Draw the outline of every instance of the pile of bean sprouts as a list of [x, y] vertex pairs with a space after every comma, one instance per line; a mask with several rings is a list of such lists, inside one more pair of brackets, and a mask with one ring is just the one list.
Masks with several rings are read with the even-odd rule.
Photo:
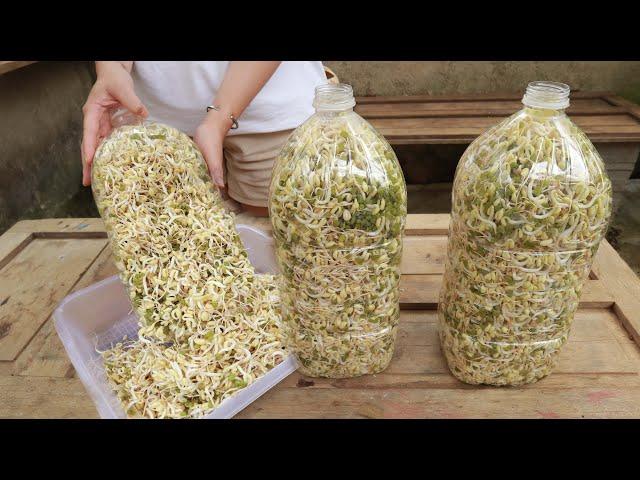
[[276, 244], [277, 257], [282, 274], [281, 285], [283, 332], [286, 344], [299, 360], [301, 372], [309, 375], [339, 378], [379, 372], [386, 368], [393, 354], [399, 314], [399, 268], [402, 251], [402, 237], [406, 216], [406, 187], [400, 166], [391, 147], [368, 123], [351, 110], [338, 113], [316, 113], [293, 133], [277, 159], [270, 188], [270, 212]]
[[486, 132], [472, 143], [461, 158], [453, 185], [453, 203], [447, 261], [439, 308], [439, 330], [442, 347], [452, 373], [461, 380], [471, 384], [517, 385], [535, 381], [549, 374], [555, 367], [560, 349], [566, 343], [583, 284], [589, 274], [594, 256], [606, 230], [611, 212], [611, 185], [600, 157], [588, 138], [569, 119], [563, 112], [525, 108]]
[[102, 352], [107, 376], [129, 416], [160, 417], [202, 416], [285, 359], [279, 327], [279, 297], [273, 276], [255, 274], [235, 227], [233, 215], [225, 212], [220, 196], [213, 186], [200, 152], [188, 136], [171, 127], [151, 123], [119, 127], [102, 143], [95, 155], [92, 184], [95, 199], [109, 235], [113, 256], [140, 322], [138, 339], [122, 342]]

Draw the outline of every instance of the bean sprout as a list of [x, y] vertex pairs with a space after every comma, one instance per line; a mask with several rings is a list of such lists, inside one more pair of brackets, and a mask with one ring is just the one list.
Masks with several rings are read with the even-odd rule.
[[461, 158], [453, 185], [453, 203], [447, 261], [439, 307], [440, 338], [449, 367], [456, 377], [471, 384], [515, 385], [532, 382], [549, 374], [555, 366], [560, 349], [566, 342], [583, 284], [589, 274], [594, 256], [606, 230], [611, 212], [611, 184], [605, 172], [602, 160], [588, 138], [560, 111], [525, 108], [486, 132], [472, 143]]
[[101, 145], [95, 155], [92, 184], [95, 199], [108, 233], [115, 261], [139, 319], [138, 339], [121, 342], [102, 353], [107, 376], [129, 417], [201, 417], [281, 362], [285, 357], [279, 327], [279, 296], [273, 275], [256, 275], [236, 230], [234, 216], [226, 213], [217, 190], [213, 187], [203, 159], [195, 144], [184, 134], [169, 126], [152, 124], [118, 127]]
[[270, 190], [270, 212], [277, 249], [277, 256], [282, 273], [283, 332], [288, 346], [297, 356], [303, 373], [314, 376], [347, 377], [382, 371], [388, 364], [393, 353], [399, 315], [399, 268], [402, 250], [402, 237], [406, 215], [406, 189], [401, 169], [392, 148], [367, 122], [350, 110], [337, 113], [317, 113], [293, 133], [277, 159]]

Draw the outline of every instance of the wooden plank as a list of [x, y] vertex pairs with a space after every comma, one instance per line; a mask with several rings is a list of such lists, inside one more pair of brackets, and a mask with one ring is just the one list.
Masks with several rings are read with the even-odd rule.
[[450, 214], [409, 214], [407, 218], [405, 230], [405, 235], [447, 235], [450, 221]]
[[467, 388], [375, 389], [315, 389], [312, 395], [306, 388], [277, 388], [268, 392], [256, 402], [240, 413], [236, 418], [637, 418], [640, 414], [640, 387], [619, 386], [605, 389], [589, 387], [570, 387], [550, 391], [529, 389], [495, 388]]
[[[570, 342], [601, 341], [615, 341], [626, 346], [622, 349], [627, 353], [633, 353], [632, 357], [640, 355], [640, 351], [635, 347], [635, 343], [629, 339], [614, 313], [610, 309], [590, 308], [580, 308], [576, 313], [571, 332]], [[402, 310], [400, 316], [398, 335], [398, 344], [407, 345], [438, 345], [436, 334], [437, 313], [431, 310]], [[625, 347], [632, 346], [635, 348], [630, 350]]]
[[[296, 372], [279, 383], [276, 389], [293, 388], [303, 388], [309, 390], [312, 396], [315, 389], [366, 389], [371, 391], [380, 390], [402, 390], [417, 389], [424, 390], [427, 396], [430, 389], [467, 390], [479, 389], [484, 390], [494, 389], [490, 387], [468, 385], [459, 381], [449, 373], [405, 374], [389, 374], [385, 372], [374, 375], [340, 379], [312, 378]], [[565, 373], [557, 371], [533, 385], [507, 389], [514, 390], [534, 389], [540, 392], [552, 393], [554, 390], [570, 388], [585, 388], [598, 389], [619, 388], [622, 382], [626, 385], [633, 387], [640, 387], [640, 376], [635, 373], [609, 373], [597, 374]]]
[[[615, 318], [608, 310], [596, 309], [586, 309], [577, 313], [573, 323], [570, 340], [566, 349], [570, 353], [564, 354], [557, 371], [568, 373], [592, 373], [598, 371], [622, 373], [636, 372], [640, 370], [640, 354], [628, 344], [621, 345], [608, 326]], [[439, 341], [437, 335], [437, 313], [432, 311], [402, 311], [400, 320], [397, 342], [398, 353], [387, 373], [446, 373], [446, 366], [439, 352]]]
[[358, 417], [423, 418], [503, 417], [512, 415], [517, 418], [614, 417], [634, 417], [640, 414], [640, 406], [637, 401], [640, 390], [640, 351], [632, 344], [621, 345], [611, 333], [612, 326], [622, 331], [611, 311], [602, 309], [588, 309], [577, 313], [568, 344], [563, 349], [558, 367], [552, 375], [534, 384], [513, 388], [496, 388], [463, 384], [449, 374], [438, 345], [435, 312], [402, 312], [395, 356], [390, 367], [381, 374], [350, 379], [328, 379], [308, 378], [296, 372], [237, 416], [241, 418], [348, 418]]
[[[524, 107], [520, 101], [500, 101], [479, 102], [466, 102], [410, 103], [367, 104], [360, 106], [356, 106], [355, 111], [366, 119], [383, 118], [413, 118], [444, 117], [482, 117], [509, 116]], [[627, 114], [627, 108], [613, 106], [601, 100], [584, 100], [582, 104], [574, 102], [565, 112], [570, 116]]]
[[[433, 309], [437, 308], [439, 294], [442, 278], [440, 275], [402, 275], [400, 281], [400, 300], [401, 308], [406, 309]], [[585, 283], [579, 304], [581, 308], [608, 308], [614, 305], [614, 297], [610, 291], [604, 285], [604, 280], [593, 280], [589, 279]]]
[[446, 259], [447, 243], [447, 237], [442, 235], [440, 236], [431, 235], [427, 236], [407, 236], [404, 238], [402, 262], [401, 263], [401, 271], [403, 275], [414, 274], [443, 274]]
[[0, 418], [98, 418], [97, 412], [79, 379], [35, 377], [0, 376]]
[[[637, 356], [631, 361], [619, 344], [613, 339], [602, 341], [568, 342], [561, 351], [556, 372], [589, 374], [596, 373], [638, 373], [639, 368]], [[437, 341], [434, 345], [397, 345], [393, 360], [384, 372], [390, 374], [422, 374], [445, 373], [449, 372], [446, 361], [440, 350], [440, 346]]]
[[[424, 118], [387, 118], [371, 119], [370, 123], [384, 135], [392, 138], [399, 137], [462, 135], [468, 135], [474, 138], [499, 122], [502, 118], [482, 116], [474, 117]], [[640, 131], [640, 124], [629, 115], [603, 115], [599, 116], [579, 116], [572, 119], [588, 135], [597, 135], [622, 136], [637, 135]]]
[[73, 238], [82, 238], [83, 235], [91, 237], [95, 233], [99, 233], [99, 238], [106, 237], [104, 224], [100, 218], [55, 218], [53, 219], [31, 220], [25, 220], [18, 222], [11, 227], [7, 232], [12, 233], [33, 233], [39, 237], [47, 237], [52, 238], [58, 233], [72, 234]]
[[[498, 101], [521, 100], [524, 92], [517, 93], [511, 92], [477, 93], [438, 96], [426, 95], [377, 96], [360, 96], [356, 97], [356, 104], [387, 103], [404, 103], [427, 102], [464, 102], [481, 100], [490, 101]], [[572, 90], [571, 95], [571, 100], [580, 99], [589, 99], [600, 98], [604, 100], [612, 96], [611, 92], [600, 91], [586, 92]]]
[[640, 105], [637, 104], [618, 96], [608, 95], [604, 97], [604, 101], [605, 100], [613, 105], [618, 106], [625, 109], [633, 116], [640, 121]]
[[[70, 378], [76, 374], [55, 329], [51, 316], [15, 361], [12, 374], [16, 375], [62, 377]], [[73, 287], [69, 293], [79, 290], [117, 273], [109, 247], [105, 246], [96, 259]]]
[[35, 61], [0, 61], [0, 75], [4, 74], [9, 72], [26, 66], [37, 62]]
[[30, 233], [22, 232], [12, 233], [8, 232], [0, 236], [0, 270], [10, 262], [21, 250], [25, 248], [32, 239], [32, 235]]
[[4, 299], [0, 308], [0, 360], [13, 360], [28, 343], [50, 315], [58, 303], [86, 270], [106, 244], [105, 239], [87, 239], [79, 243], [71, 240], [35, 239], [3, 269], [0, 278], [0, 296]]
[[621, 323], [640, 347], [640, 280], [633, 271], [605, 239], [601, 244], [595, 259], [600, 278], [615, 301], [613, 308]]

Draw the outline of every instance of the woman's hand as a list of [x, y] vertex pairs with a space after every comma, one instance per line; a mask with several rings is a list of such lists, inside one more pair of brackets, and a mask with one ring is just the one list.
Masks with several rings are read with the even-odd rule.
[[228, 67], [221, 85], [213, 101], [213, 105], [220, 105], [220, 110], [211, 110], [196, 131], [193, 139], [199, 147], [208, 165], [210, 174], [215, 184], [220, 188], [224, 188], [223, 171], [223, 141], [233, 123], [230, 117], [233, 113], [234, 118], [239, 118], [245, 109], [250, 103], [277, 69], [280, 63], [279, 61], [231, 61]]
[[194, 135], [194, 141], [198, 146], [206, 162], [211, 176], [216, 186], [220, 189], [224, 188], [223, 169], [223, 145], [224, 139], [232, 124], [226, 113], [222, 111], [211, 110], [207, 115], [204, 120], [197, 128]]
[[110, 115], [114, 108], [123, 107], [137, 115], [145, 118], [148, 114], [147, 109], [136, 95], [134, 91], [133, 81], [130, 73], [132, 62], [96, 62], [97, 79], [82, 109], [84, 115], [82, 147], [83, 179], [83, 185], [88, 186], [91, 182], [91, 166], [96, 149], [100, 140], [108, 135], [112, 129]]

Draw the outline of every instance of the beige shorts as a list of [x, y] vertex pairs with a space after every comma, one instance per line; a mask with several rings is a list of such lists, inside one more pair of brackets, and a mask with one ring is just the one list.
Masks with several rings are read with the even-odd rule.
[[224, 171], [228, 195], [234, 200], [243, 204], [261, 207], [268, 207], [268, 193], [271, 175], [275, 159], [287, 139], [293, 130], [275, 132], [226, 136], [223, 147], [225, 162], [225, 167]]

